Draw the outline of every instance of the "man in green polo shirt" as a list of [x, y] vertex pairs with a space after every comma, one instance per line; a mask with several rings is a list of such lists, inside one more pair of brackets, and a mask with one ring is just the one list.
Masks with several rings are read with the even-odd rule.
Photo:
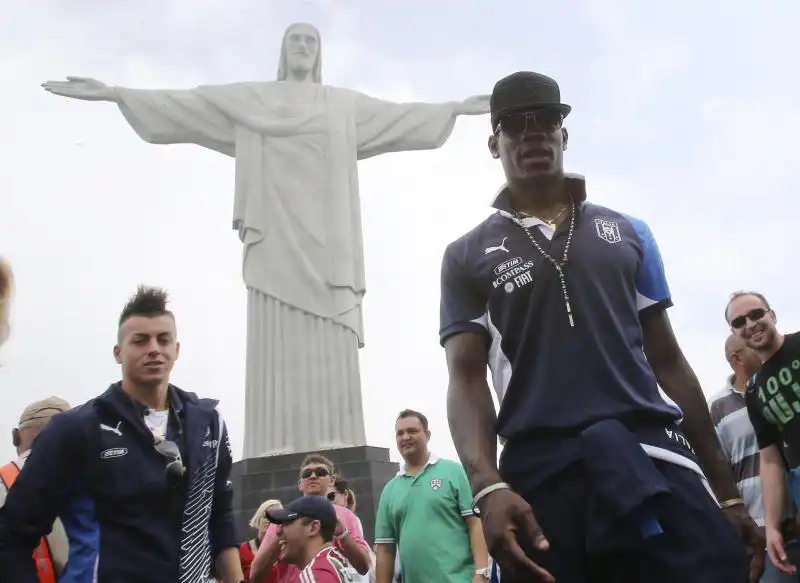
[[485, 583], [489, 580], [488, 553], [480, 521], [472, 512], [472, 492], [462, 466], [457, 462], [438, 458], [427, 450], [430, 437], [427, 418], [421, 413], [405, 409], [398, 417], [395, 428], [397, 445], [406, 465], [385, 487], [381, 495], [376, 523], [376, 583], [392, 583], [396, 556], [399, 552], [403, 583]]

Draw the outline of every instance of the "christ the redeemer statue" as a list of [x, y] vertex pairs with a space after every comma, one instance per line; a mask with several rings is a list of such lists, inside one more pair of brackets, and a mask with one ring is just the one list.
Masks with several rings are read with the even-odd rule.
[[94, 79], [74, 77], [42, 84], [51, 93], [78, 99], [115, 102], [138, 136], [152, 144], [192, 143], [232, 156], [236, 161], [233, 224], [243, 244], [243, 277], [248, 293], [244, 458], [366, 444], [357, 348], [363, 346], [362, 302], [365, 284], [357, 161], [390, 152], [440, 148], [450, 136], [457, 116], [483, 114], [489, 111], [488, 95], [449, 103], [390, 103], [350, 90], [321, 84], [321, 37], [315, 28], [307, 24], [294, 24], [284, 32], [277, 81], [202, 86], [185, 90], [141, 90], [108, 86]]

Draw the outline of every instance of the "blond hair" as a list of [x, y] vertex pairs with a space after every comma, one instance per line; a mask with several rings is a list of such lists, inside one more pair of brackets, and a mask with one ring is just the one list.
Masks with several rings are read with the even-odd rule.
[[261, 504], [252, 517], [249, 523], [250, 527], [256, 530], [258, 530], [267, 510], [273, 508], [282, 508], [282, 505], [280, 501], [276, 499], [269, 499]]
[[7, 337], [9, 328], [10, 308], [11, 299], [13, 294], [14, 282], [13, 272], [9, 263], [0, 256], [0, 344], [2, 344]]

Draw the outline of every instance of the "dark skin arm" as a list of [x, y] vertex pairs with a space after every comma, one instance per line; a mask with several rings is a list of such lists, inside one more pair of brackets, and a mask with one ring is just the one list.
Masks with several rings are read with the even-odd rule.
[[[735, 499], [740, 497], [727, 459], [716, 435], [699, 382], [677, 343], [671, 324], [665, 309], [656, 308], [642, 315], [643, 349], [659, 383], [666, 394], [679, 405], [683, 412], [682, 430], [693, 448], [712, 489], [720, 502]], [[726, 516], [742, 539], [750, 559], [750, 583], [759, 581], [764, 569], [764, 537], [742, 503], [725, 509]]]
[[488, 486], [502, 481], [497, 468], [497, 437], [495, 430], [497, 418], [486, 377], [488, 350], [486, 339], [477, 333], [463, 333], [450, 337], [445, 344], [445, 348], [449, 377], [447, 401], [447, 410], [450, 430], [460, 459], [466, 471], [473, 492], [477, 492]]
[[740, 497], [729, 463], [721, 447], [712, 423], [707, 404], [698, 380], [677, 342], [666, 309], [655, 309], [643, 315], [642, 320], [644, 353], [660, 385], [666, 394], [679, 405], [684, 415], [681, 428], [694, 450], [712, 489], [720, 502]]
[[[444, 343], [449, 374], [447, 405], [448, 421], [455, 446], [468, 477], [472, 491], [476, 493], [486, 487], [503, 481], [497, 467], [497, 437], [495, 428], [497, 417], [486, 378], [488, 350], [487, 339], [478, 333], [465, 332], [451, 337]], [[528, 557], [518, 543], [517, 536], [520, 535], [532, 542], [539, 550], [545, 551], [550, 547], [536, 521], [530, 505], [516, 493], [508, 489], [501, 489], [488, 494], [478, 503], [486, 544], [490, 554], [500, 563], [501, 569], [507, 566], [516, 571], [530, 573], [532, 582], [554, 583], [554, 577]]]

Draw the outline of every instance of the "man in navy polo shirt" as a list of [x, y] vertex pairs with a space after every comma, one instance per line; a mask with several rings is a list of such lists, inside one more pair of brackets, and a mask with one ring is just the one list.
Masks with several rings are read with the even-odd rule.
[[[499, 561], [503, 583], [534, 580], [573, 583], [596, 581], [667, 583], [743, 583], [757, 580], [763, 569], [764, 540], [743, 505], [715, 435], [698, 381], [675, 340], [666, 311], [671, 300], [658, 247], [645, 222], [587, 202], [584, 179], [563, 172], [563, 153], [569, 136], [561, 124], [571, 108], [561, 103], [557, 82], [541, 74], [520, 72], [498, 81], [492, 95], [490, 153], [501, 161], [508, 182], [493, 201], [497, 212], [447, 248], [443, 259], [440, 339], [446, 351], [449, 373], [448, 414], [454, 441], [468, 474], [492, 556]], [[486, 377], [488, 364], [501, 407], [496, 415]], [[496, 452], [497, 435], [506, 443], [498, 470]]]

